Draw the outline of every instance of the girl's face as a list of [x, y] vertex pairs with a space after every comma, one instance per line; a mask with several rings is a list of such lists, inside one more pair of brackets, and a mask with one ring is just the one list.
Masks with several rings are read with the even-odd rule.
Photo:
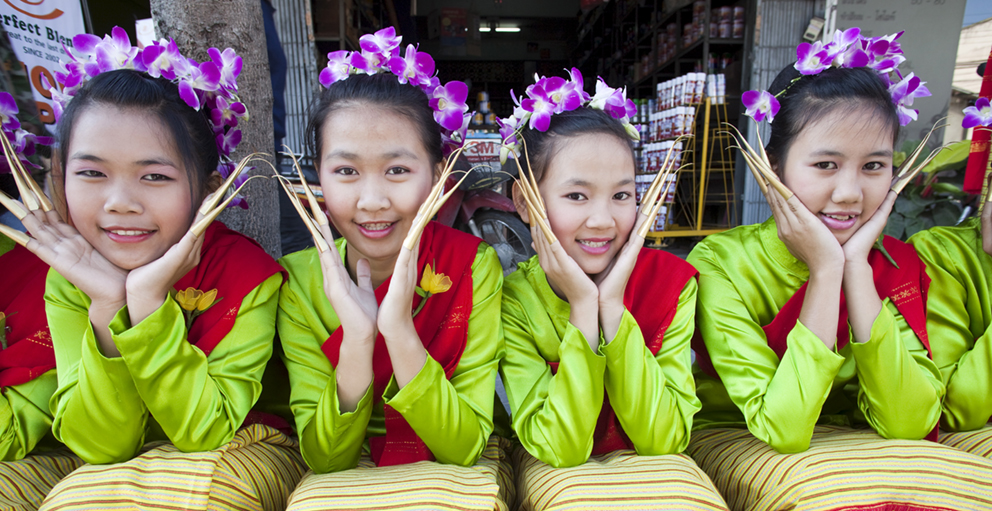
[[635, 168], [630, 149], [613, 136], [598, 134], [584, 134], [563, 140], [550, 160], [539, 187], [546, 204], [550, 226], [566, 252], [588, 275], [596, 275], [605, 270], [627, 240], [634, 225], [637, 213], [634, 182]]
[[65, 192], [70, 218], [75, 228], [100, 254], [122, 269], [132, 270], [157, 259], [182, 238], [191, 225], [193, 205], [188, 174], [167, 130], [157, 118], [142, 112], [122, 109], [108, 105], [95, 104], [87, 108], [76, 117], [65, 164]]
[[419, 208], [426, 199], [434, 182], [434, 168], [413, 122], [406, 117], [386, 109], [362, 103], [340, 109], [328, 115], [322, 130], [322, 152], [319, 163], [319, 175], [330, 219], [349, 244], [349, 263], [362, 259], [392, 265], [400, 251], [404, 239]]
[[794, 140], [787, 153], [783, 175], [784, 182], [815, 215], [827, 226], [842, 245], [871, 217], [887, 195], [892, 177], [893, 134], [888, 124], [874, 116], [868, 117], [848, 109], [836, 109], [823, 118], [807, 126]]

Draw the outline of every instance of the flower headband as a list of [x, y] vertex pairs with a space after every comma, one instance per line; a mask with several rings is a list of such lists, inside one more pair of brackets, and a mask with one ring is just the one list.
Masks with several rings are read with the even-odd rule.
[[[181, 54], [175, 41], [163, 39], [143, 48], [132, 47], [127, 33], [119, 27], [114, 27], [110, 35], [105, 35], [102, 39], [92, 34], [80, 34], [73, 37], [73, 49], [64, 48], [70, 62], [60, 62], [64, 69], [55, 72], [55, 80], [62, 90], [52, 86], [43, 76], [43, 86], [50, 91], [54, 100], [54, 114], [57, 121], [68, 104], [87, 81], [102, 73], [120, 69], [131, 69], [145, 73], [154, 78], [163, 78], [177, 84], [180, 96], [187, 105], [197, 111], [207, 109], [221, 160], [216, 170], [226, 179], [236, 167], [230, 156], [242, 140], [241, 130], [237, 128], [239, 119], [248, 119], [247, 109], [237, 96], [237, 77], [241, 72], [242, 60], [232, 48], [222, 52], [212, 47], [208, 51], [211, 60], [200, 63]], [[241, 198], [236, 198], [232, 204], [244, 208], [248, 207]], [[247, 179], [245, 174], [235, 179], [236, 186]]]
[[[20, 123], [16, 116], [19, 110], [15, 100], [12, 95], [6, 92], [0, 92], [0, 129], [11, 145], [20, 161], [38, 169], [40, 167], [31, 161], [27, 157], [35, 155], [35, 144], [50, 145], [54, 142], [51, 137], [39, 136], [20, 128]], [[5, 159], [0, 159], [0, 173], [7, 173], [11, 171]]]
[[540, 77], [535, 75], [536, 83], [527, 87], [524, 96], [516, 97], [511, 89], [511, 96], [516, 106], [511, 116], [497, 121], [500, 126], [500, 133], [503, 139], [500, 155], [501, 162], [505, 163], [507, 156], [512, 152], [515, 157], [519, 155], [522, 143], [518, 138], [518, 133], [525, 125], [542, 132], [549, 128], [551, 116], [584, 107], [605, 111], [612, 117], [621, 121], [629, 137], [635, 141], [640, 139], [639, 132], [630, 122], [630, 117], [636, 113], [636, 107], [631, 100], [626, 98], [626, 88], [610, 88], [602, 78], [598, 78], [595, 95], [590, 97], [584, 90], [584, 82], [580, 71], [573, 67], [569, 72], [569, 80], [559, 77]]
[[372, 34], [363, 35], [359, 40], [361, 51], [352, 52], [342, 50], [329, 53], [327, 66], [319, 73], [319, 83], [326, 88], [355, 74], [373, 75], [383, 71], [395, 74], [400, 84], [411, 84], [421, 89], [428, 97], [435, 121], [441, 126], [445, 154], [464, 145], [467, 129], [472, 116], [467, 105], [468, 87], [463, 81], [452, 81], [442, 86], [435, 74], [435, 62], [428, 53], [420, 51], [413, 44], [407, 45], [404, 56], [400, 57], [400, 46], [403, 36], [397, 36], [391, 25]]
[[860, 36], [860, 28], [854, 27], [844, 31], [837, 30], [831, 42], [825, 45], [821, 41], [800, 44], [796, 49], [797, 61], [794, 66], [801, 74], [782, 91], [774, 95], [766, 91], [751, 90], [741, 95], [747, 114], [759, 123], [766, 118], [770, 124], [781, 107], [777, 98], [783, 94], [797, 81], [806, 75], [814, 75], [832, 67], [845, 68], [868, 67], [875, 71], [887, 87], [897, 109], [900, 125], [904, 126], [917, 119], [918, 110], [910, 108], [915, 98], [931, 96], [930, 92], [921, 80], [912, 73], [904, 77], [897, 67], [906, 60], [900, 45], [897, 41], [903, 32], [880, 37], [868, 38]]

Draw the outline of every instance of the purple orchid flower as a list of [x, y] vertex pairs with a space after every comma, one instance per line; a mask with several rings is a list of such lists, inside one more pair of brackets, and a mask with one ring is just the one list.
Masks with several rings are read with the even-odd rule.
[[373, 54], [367, 54], [363, 52], [351, 52], [349, 56], [349, 63], [353, 70], [366, 74], [372, 75], [378, 73], [379, 69], [378, 56]]
[[842, 54], [846, 52], [851, 45], [860, 39], [860, 27], [853, 27], [844, 31], [836, 30], [831, 42], [823, 47], [827, 52], [828, 58], [832, 61]]
[[204, 62], [197, 66], [193, 66], [189, 69], [190, 73], [186, 78], [180, 80], [179, 85], [179, 90], [180, 96], [189, 106], [195, 110], [199, 110], [201, 105], [201, 98], [196, 89], [204, 91], [214, 91], [218, 88], [220, 77], [220, 71], [216, 64], [212, 62]]
[[444, 129], [442, 132], [442, 146], [446, 155], [449, 154], [464, 144], [467, 136], [467, 130], [470, 124], [473, 114], [472, 112], [468, 112], [463, 115], [462, 125], [456, 130], [449, 131]]
[[418, 49], [411, 44], [406, 47], [405, 57], [394, 56], [385, 63], [389, 70], [398, 77], [398, 81], [403, 84], [410, 83], [417, 85], [425, 83], [428, 78], [433, 75], [435, 68], [435, 63], [432, 57], [425, 52], [418, 52]]
[[20, 128], [20, 124], [16, 116], [19, 111], [15, 100], [12, 95], [6, 92], [0, 92], [0, 124], [4, 130], [14, 131]]
[[560, 113], [577, 109], [582, 106], [583, 99], [581, 90], [575, 90], [575, 84], [560, 77], [547, 77], [538, 82], [545, 93], [555, 105], [555, 113]]
[[829, 52], [825, 49], [820, 41], [811, 44], [804, 42], [798, 46], [796, 51], [797, 61], [794, 67], [803, 75], [808, 75], [817, 74], [830, 67], [831, 63]]
[[208, 54], [220, 71], [220, 78], [219, 82], [220, 86], [229, 91], [237, 91], [237, 86], [236, 80], [242, 69], [242, 58], [236, 54], [235, 50], [231, 48], [227, 48], [222, 52], [216, 48], [208, 48]]
[[609, 87], [601, 77], [598, 77], [596, 85], [596, 93], [590, 100], [588, 106], [592, 108], [603, 110], [613, 117], [617, 119], [623, 120], [636, 113], [636, 107], [633, 102], [627, 99], [625, 89], [616, 89]]
[[751, 90], [743, 93], [742, 97], [742, 101], [746, 109], [745, 115], [753, 118], [756, 122], [760, 122], [767, 117], [769, 123], [773, 122], [774, 117], [778, 112], [780, 108], [779, 102], [773, 95], [766, 91]]
[[375, 71], [367, 74], [373, 74], [378, 71], [379, 67], [392, 58], [399, 55], [399, 46], [402, 40], [402, 36], [396, 36], [394, 27], [390, 26], [370, 34], [365, 34], [360, 38], [359, 43], [362, 53], [366, 59], [370, 61], [371, 66]]
[[145, 72], [154, 77], [161, 77], [171, 81], [181, 75], [189, 74], [189, 64], [181, 54], [175, 41], [171, 39], [167, 43], [155, 41], [153, 45], [147, 46], [141, 51], [140, 58], [135, 60], [141, 62]]
[[111, 32], [111, 36], [105, 36], [102, 42], [95, 45], [96, 62], [99, 67], [100, 72], [104, 72], [129, 67], [136, 56], [138, 52], [138, 48], [132, 47], [127, 33], [121, 27], [114, 27]]
[[218, 149], [222, 156], [229, 157], [240, 142], [242, 138], [241, 130], [237, 129], [229, 129], [224, 133], [216, 135], [216, 140]]
[[426, 78], [420, 87], [425, 93], [429, 98], [433, 97], [433, 93], [440, 85], [440, 79], [435, 75]]
[[214, 126], [221, 127], [225, 126], [234, 127], [238, 126], [238, 118], [243, 117], [247, 112], [245, 105], [237, 100], [232, 102], [222, 96], [217, 96], [215, 99], [210, 111], [212, 121]]
[[900, 122], [900, 125], [904, 126], [917, 119], [918, 111], [914, 109], [910, 108], [913, 104], [914, 99], [920, 97], [929, 97], [931, 93], [921, 80], [912, 73], [890, 86], [889, 91], [892, 97], [892, 101], [896, 104]]
[[522, 108], [530, 113], [529, 124], [530, 128], [540, 131], [545, 131], [549, 128], [551, 116], [555, 113], [557, 106], [543, 88], [543, 83], [539, 80], [539, 82], [527, 88], [527, 98], [522, 99], [521, 104]]
[[346, 79], [349, 75], [352, 69], [350, 52], [342, 50], [333, 52], [327, 53], [328, 61], [327, 66], [320, 72], [319, 81], [324, 88], [329, 88], [332, 83]]
[[463, 122], [463, 114], [469, 110], [466, 102], [468, 94], [468, 86], [462, 81], [452, 81], [433, 90], [433, 96], [430, 100], [430, 105], [434, 112], [434, 118], [443, 128], [454, 131], [460, 128]]
[[988, 128], [992, 126], [992, 107], [989, 98], [981, 97], [976, 102], [974, 106], [967, 107], [963, 110], [964, 116], [962, 123], [963, 128], [974, 128], [980, 126]]

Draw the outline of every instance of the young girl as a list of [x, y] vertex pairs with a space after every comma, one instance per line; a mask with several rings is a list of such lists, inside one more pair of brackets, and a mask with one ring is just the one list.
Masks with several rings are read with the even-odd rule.
[[695, 345], [700, 370], [695, 384], [703, 405], [688, 451], [717, 483], [732, 509], [829, 509], [853, 507], [879, 509], [987, 509], [992, 503], [992, 493], [987, 486], [992, 467], [986, 460], [922, 440], [936, 426], [944, 389], [938, 370], [929, 357], [925, 321], [926, 274], [912, 247], [885, 237], [884, 252], [873, 248], [897, 194], [890, 192], [893, 147], [907, 99], [920, 92], [920, 80], [911, 75], [887, 88], [885, 70], [903, 60], [894, 36], [863, 40], [856, 29], [836, 35], [830, 46], [804, 44], [798, 49], [799, 63], [782, 71], [770, 87], [781, 102], [763, 92], [756, 107], [751, 92], [744, 99], [750, 110], [775, 116], [767, 151], [768, 161], [788, 190], [767, 189], [774, 216], [763, 224], [740, 227], [709, 237], [695, 247], [688, 259], [700, 272], [697, 320], [702, 342]]
[[[694, 509], [727, 509], [708, 477], [682, 452], [688, 444], [692, 418], [699, 407], [691, 375], [689, 342], [694, 328], [696, 291], [695, 268], [667, 252], [641, 248], [645, 239], [634, 230], [649, 219], [637, 212], [634, 183], [635, 165], [631, 141], [625, 126], [630, 109], [623, 93], [599, 82], [595, 99], [583, 92], [581, 74], [573, 68], [571, 81], [545, 77], [529, 88], [514, 117], [502, 121], [505, 137], [512, 141], [516, 135], [507, 132], [520, 125], [525, 153], [516, 148], [516, 161], [533, 165], [520, 174], [532, 174], [547, 208], [548, 223], [557, 240], [551, 244], [539, 228], [519, 182], [514, 188], [514, 201], [523, 219], [531, 224], [537, 254], [506, 279], [501, 313], [508, 354], [500, 366], [512, 410], [513, 426], [522, 445], [514, 454], [519, 499], [522, 509], [554, 509], [595, 502], [595, 508], [669, 509], [690, 506]], [[612, 108], [601, 103], [607, 97], [619, 99]], [[562, 111], [547, 118], [547, 111]]]
[[992, 283], [989, 279], [992, 273], [992, 207], [986, 201], [981, 217], [971, 219], [956, 227], [940, 227], [917, 233], [910, 240], [924, 262], [932, 282], [927, 304], [927, 326], [935, 362], [940, 370], [946, 390], [942, 406], [941, 428], [951, 432], [940, 435], [940, 442], [992, 459], [992, 427], [989, 423], [992, 412], [992, 338], [988, 331], [992, 321]]
[[329, 221], [343, 236], [333, 243], [326, 222], [323, 234], [331, 249], [310, 248], [282, 259], [290, 277], [281, 294], [278, 327], [292, 386], [291, 401], [304, 458], [312, 470], [292, 496], [289, 509], [366, 509], [401, 504], [414, 508], [447, 508], [456, 502], [463, 509], [506, 509], [506, 498], [497, 482], [499, 463], [492, 418], [496, 369], [504, 348], [498, 316], [503, 272], [494, 250], [476, 238], [430, 222], [411, 251], [403, 244], [442, 167], [442, 128], [449, 131], [463, 126], [467, 88], [458, 81], [438, 86], [431, 57], [409, 45], [404, 58], [398, 57], [400, 38], [389, 28], [361, 38], [363, 53], [334, 52], [320, 79], [325, 88], [312, 108], [307, 132], [325, 197]]
[[58, 126], [61, 175], [66, 223], [54, 212], [34, 211], [23, 220], [33, 238], [26, 246], [51, 266], [45, 296], [58, 370], [58, 388], [51, 402], [54, 435], [90, 465], [79, 469], [54, 488], [42, 508], [136, 507], [151, 508], [166, 502], [177, 508], [283, 509], [288, 494], [302, 474], [302, 463], [290, 439], [266, 424], [278, 425], [277, 418], [249, 413], [262, 392], [261, 377], [272, 351], [278, 291], [283, 279], [281, 268], [255, 243], [215, 222], [203, 232], [191, 227], [215, 172], [233, 148], [228, 107], [236, 111], [233, 76], [209, 84], [209, 72], [233, 64], [233, 51], [218, 53], [213, 61], [197, 65], [178, 54], [173, 42], [123, 52], [124, 61], [104, 62], [104, 56], [131, 45], [122, 29], [115, 28], [113, 37], [76, 36], [73, 43], [77, 55], [63, 81]]

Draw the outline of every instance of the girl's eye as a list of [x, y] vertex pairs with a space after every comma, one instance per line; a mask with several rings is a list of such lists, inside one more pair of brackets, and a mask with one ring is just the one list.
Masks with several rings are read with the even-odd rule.
[[343, 167], [345, 168], [340, 168], [335, 170], [334, 173], [335, 173], [340, 175], [351, 176], [357, 175], [357, 171], [353, 168], [347, 167]]
[[144, 176], [145, 180], [156, 182], [172, 181], [173, 179], [171, 177], [161, 174], [154, 173]]
[[628, 192], [618, 192], [613, 196], [614, 200], [618, 200], [620, 201], [625, 200], [631, 197], [631, 194]]
[[392, 167], [386, 171], [387, 176], [388, 175], [399, 175], [403, 174], [411, 172], [409, 171], [411, 170], [401, 167]]
[[826, 162], [819, 162], [815, 164], [814, 165], [818, 168], [824, 170], [830, 170], [838, 168], [834, 162], [824, 161]]
[[870, 171], [881, 170], [885, 168], [885, 164], [881, 162], [870, 162], [866, 164], [865, 163], [864, 169]]
[[573, 193], [567, 194], [565, 197], [568, 199], [578, 201], [585, 200], [586, 197], [582, 193], [574, 192]]
[[77, 176], [89, 178], [95, 178], [104, 177], [103, 173], [96, 170], [88, 169], [87, 170], [83, 170], [76, 172]]

